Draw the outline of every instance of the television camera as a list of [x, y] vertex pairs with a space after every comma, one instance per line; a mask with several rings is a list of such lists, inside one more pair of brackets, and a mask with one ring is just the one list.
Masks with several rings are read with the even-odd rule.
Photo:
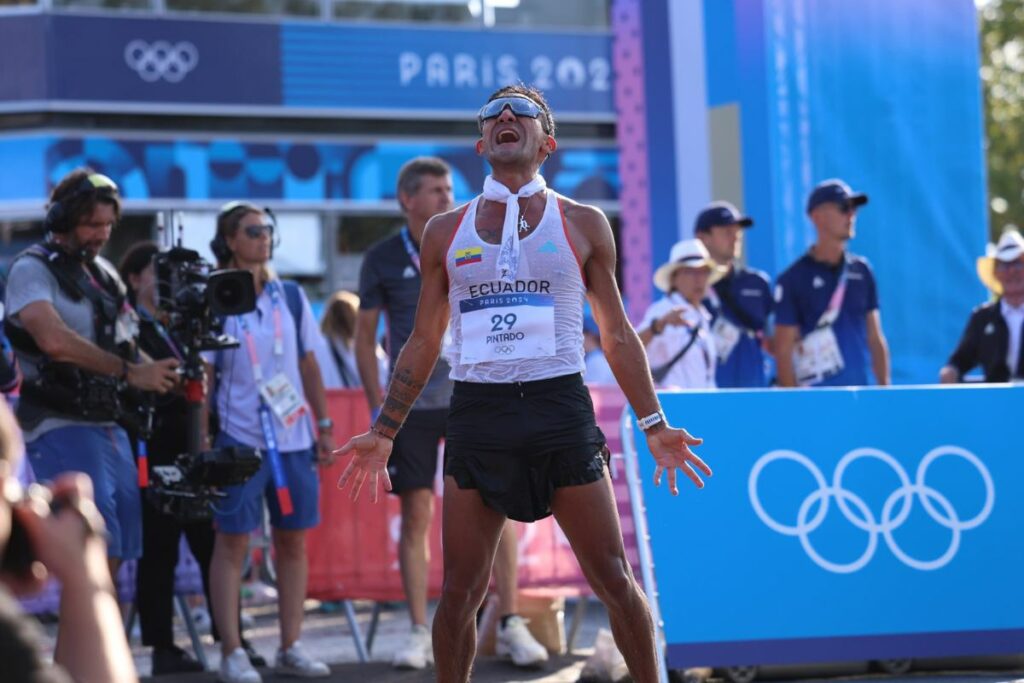
[[211, 504], [223, 496], [222, 487], [244, 483], [258, 471], [262, 458], [256, 450], [248, 448], [226, 448], [203, 450], [201, 442], [202, 405], [206, 384], [202, 351], [219, 351], [239, 346], [238, 340], [223, 333], [223, 319], [228, 316], [244, 314], [255, 309], [256, 296], [252, 273], [235, 269], [216, 270], [195, 251], [182, 246], [179, 232], [178, 244], [153, 256], [157, 286], [157, 306], [166, 322], [166, 331], [178, 346], [183, 357], [179, 372], [183, 375], [187, 415], [187, 450], [176, 457], [172, 463], [152, 466], [148, 495], [160, 510], [185, 521], [210, 518]]

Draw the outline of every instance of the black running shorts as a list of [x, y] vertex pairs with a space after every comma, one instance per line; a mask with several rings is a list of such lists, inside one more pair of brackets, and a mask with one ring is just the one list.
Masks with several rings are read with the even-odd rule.
[[602, 479], [607, 461], [606, 439], [596, 423], [590, 394], [579, 374], [529, 382], [505, 384], [456, 382], [449, 410], [445, 450], [445, 472], [463, 489], [477, 489], [487, 505], [514, 520], [531, 522], [551, 515], [552, 496], [556, 488], [590, 483]]
[[388, 472], [392, 485], [391, 493], [396, 494], [420, 488], [432, 489], [437, 468], [438, 449], [445, 432], [447, 409], [411, 410], [404, 424], [395, 439], [392, 452], [388, 462]]

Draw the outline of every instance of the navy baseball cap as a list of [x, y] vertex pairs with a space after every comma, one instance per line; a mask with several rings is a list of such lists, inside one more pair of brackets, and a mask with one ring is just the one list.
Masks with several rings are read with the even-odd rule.
[[832, 178], [821, 182], [813, 189], [808, 198], [806, 211], [809, 213], [818, 206], [825, 203], [834, 203], [844, 207], [849, 206], [858, 207], [868, 203], [868, 196], [863, 193], [856, 193], [842, 179]]
[[707, 231], [716, 226], [723, 226], [738, 225], [745, 228], [753, 225], [754, 221], [749, 217], [741, 214], [732, 203], [721, 201], [715, 201], [704, 208], [697, 217], [695, 225], [695, 232]]

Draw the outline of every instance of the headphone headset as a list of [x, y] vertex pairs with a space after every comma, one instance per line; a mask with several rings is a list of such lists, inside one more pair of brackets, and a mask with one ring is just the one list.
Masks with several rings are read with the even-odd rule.
[[267, 215], [274, 228], [271, 241], [271, 258], [274, 248], [280, 244], [280, 236], [277, 229], [276, 216], [268, 206], [261, 209], [250, 203], [242, 201], [232, 201], [223, 205], [218, 214], [216, 232], [209, 246], [220, 266], [226, 265], [231, 261], [233, 254], [227, 243], [226, 225], [222, 227], [222, 223], [230, 214], [238, 212], [261, 212]]
[[57, 199], [52, 200], [44, 220], [44, 227], [47, 232], [58, 234], [70, 232], [75, 226], [69, 223], [70, 217], [65, 206], [78, 198], [87, 194], [94, 194], [99, 198], [104, 198], [114, 202], [119, 201], [119, 189], [115, 182], [105, 175], [98, 173], [93, 173], [83, 178], [69, 194], [59, 200]]

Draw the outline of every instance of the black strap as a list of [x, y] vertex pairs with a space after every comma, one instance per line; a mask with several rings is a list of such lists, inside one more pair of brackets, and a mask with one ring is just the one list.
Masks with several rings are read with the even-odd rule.
[[306, 350], [303, 343], [301, 327], [303, 315], [303, 308], [300, 290], [300, 285], [296, 282], [288, 280], [281, 280], [281, 285], [285, 295], [287, 305], [293, 318], [295, 324], [298, 355], [300, 360], [305, 356]]
[[[47, 244], [36, 244], [23, 251], [15, 260], [25, 257], [35, 258], [43, 263], [55, 278], [62, 292], [73, 301], [87, 300], [92, 304], [94, 332], [97, 346], [106, 351], [118, 354], [115, 342], [115, 326], [124, 301], [124, 295], [118, 283], [106, 269], [95, 263], [83, 263], [63, 252], [59, 246]], [[24, 352], [39, 355], [35, 343], [26, 343], [25, 337], [16, 333], [9, 339], [15, 348]]]
[[344, 360], [337, 350], [332, 340], [327, 340], [327, 342], [339, 372], [344, 388], [350, 388], [354, 386], [348, 374]]
[[651, 372], [654, 383], [659, 383], [667, 376], [674, 365], [683, 357], [696, 341], [700, 330], [700, 325], [695, 325], [692, 329], [690, 337], [688, 341], [678, 353], [664, 365], [657, 368], [652, 368]]
[[720, 299], [725, 306], [721, 307], [724, 315], [726, 306], [739, 322], [751, 332], [757, 333], [759, 330], [747, 313], [740, 308], [737, 303], [730, 290], [729, 283], [724, 280], [720, 283], [724, 286], [720, 289], [716, 286], [713, 286]]
[[1022, 324], [1021, 336], [1019, 344], [1018, 355], [1015, 371], [1013, 374], [1015, 378], [1024, 378], [1024, 324]]

